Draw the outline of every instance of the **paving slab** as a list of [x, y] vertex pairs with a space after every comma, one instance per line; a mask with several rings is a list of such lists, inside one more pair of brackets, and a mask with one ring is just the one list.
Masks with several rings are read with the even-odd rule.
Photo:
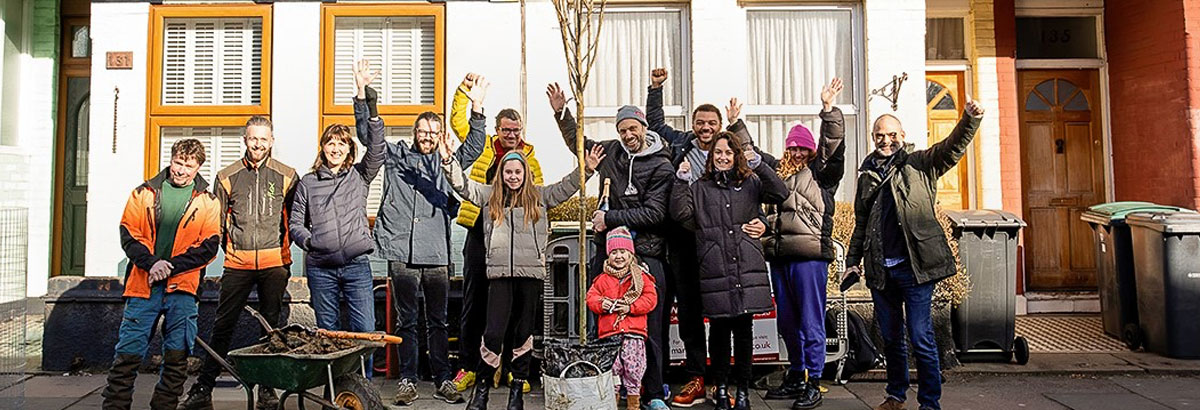
[[1146, 370], [1153, 373], [1171, 373], [1194, 374], [1200, 374], [1200, 360], [1193, 360], [1175, 359], [1146, 352], [1124, 352], [1120, 353], [1115, 353], [1114, 356]]
[[1142, 376], [1144, 377], [1114, 377], [1112, 381], [1132, 392], [1151, 399], [1173, 409], [1200, 409], [1200, 377], [1186, 377], [1182, 378], [1170, 377]]
[[24, 381], [24, 393], [26, 398], [50, 399], [61, 398], [72, 398], [71, 402], [93, 392], [97, 392], [106, 385], [106, 375], [77, 375], [75, 376], [36, 376]]
[[951, 374], [974, 373], [995, 374], [1073, 374], [1078, 373], [1101, 374], [1116, 374], [1144, 372], [1143, 368], [1120, 357], [1116, 354], [1104, 353], [1043, 353], [1041, 354], [1032, 354], [1029, 362], [1025, 365], [998, 363], [967, 363], [945, 372]]
[[1049, 398], [1064, 405], [1073, 410], [1128, 410], [1132, 409], [1143, 410], [1169, 410], [1171, 409], [1139, 395], [1131, 393], [1084, 394], [1078, 393], [1056, 393], [1045, 395]]

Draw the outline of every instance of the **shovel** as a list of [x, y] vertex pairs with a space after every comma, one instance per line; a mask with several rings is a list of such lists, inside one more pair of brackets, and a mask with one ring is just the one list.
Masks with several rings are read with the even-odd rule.
[[398, 336], [388, 335], [384, 333], [371, 333], [359, 332], [337, 331], [308, 327], [298, 324], [291, 324], [279, 329], [273, 328], [266, 319], [254, 309], [249, 306], [244, 307], [252, 316], [256, 318], [268, 333], [268, 337], [275, 337], [280, 334], [285, 330], [295, 330], [302, 331], [308, 334], [322, 336], [330, 338], [339, 339], [361, 340], [391, 344], [400, 344], [404, 340]]

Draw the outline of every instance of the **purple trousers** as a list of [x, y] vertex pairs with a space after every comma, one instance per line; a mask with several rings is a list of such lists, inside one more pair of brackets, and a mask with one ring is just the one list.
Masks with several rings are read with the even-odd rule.
[[817, 378], [821, 376], [825, 364], [826, 344], [825, 317], [826, 289], [829, 261], [780, 261], [771, 263], [771, 272], [777, 310], [777, 325], [779, 333], [784, 339], [790, 365], [789, 370], [796, 372], [808, 371], [809, 377]]

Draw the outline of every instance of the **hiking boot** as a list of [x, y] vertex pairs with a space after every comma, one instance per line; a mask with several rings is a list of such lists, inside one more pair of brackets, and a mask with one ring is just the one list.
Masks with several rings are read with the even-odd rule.
[[257, 388], [257, 398], [255, 406], [256, 410], [275, 410], [280, 408], [280, 401], [274, 389], [260, 384]]
[[508, 401], [507, 410], [524, 410], [523, 393], [524, 395], [524, 386], [529, 386], [526, 381], [519, 379], [514, 379], [510, 384], [510, 391]]
[[476, 383], [476, 373], [474, 372], [463, 370], [459, 370], [454, 379], [453, 382], [457, 391], [462, 392], [466, 390]]
[[805, 379], [805, 373], [788, 370], [780, 386], [769, 390], [763, 399], [770, 400], [796, 399], [801, 396], [806, 388]]
[[884, 402], [874, 408], [874, 410], [905, 410], [904, 402], [899, 401], [892, 397], [888, 397]]
[[437, 388], [433, 396], [434, 398], [442, 400], [450, 404], [455, 404], [462, 403], [464, 400], [460, 392], [456, 388], [455, 384], [450, 380], [444, 380]]
[[718, 385], [713, 393], [714, 410], [731, 410], [730, 399], [726, 385]]
[[414, 383], [411, 379], [402, 379], [397, 383], [398, 389], [393, 400], [393, 404], [398, 405], [405, 405], [403, 406], [411, 405], [419, 396]]
[[470, 400], [465, 410], [487, 410], [487, 403], [491, 387], [491, 383], [475, 383], [473, 392]]
[[211, 395], [212, 391], [212, 387], [208, 386], [198, 382], [193, 384], [177, 408], [179, 410], [213, 410]]
[[689, 407], [706, 402], [706, 394], [703, 377], [695, 376], [682, 388], [679, 394], [672, 398], [672, 405], [676, 407]]
[[735, 403], [733, 409], [736, 410], [750, 410], [750, 405], [749, 401], [750, 389], [748, 384], [744, 385], [739, 385], [736, 392]]
[[803, 391], [796, 399], [791, 406], [791, 410], [807, 410], [816, 408], [820, 406], [823, 400], [823, 396], [820, 389], [819, 381], [811, 379], [803, 383], [804, 387]]

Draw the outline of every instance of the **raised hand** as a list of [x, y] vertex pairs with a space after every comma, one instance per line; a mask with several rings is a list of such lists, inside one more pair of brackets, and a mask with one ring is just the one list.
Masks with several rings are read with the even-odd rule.
[[554, 112], [558, 113], [562, 111], [566, 104], [567, 100], [564, 93], [558, 83], [552, 83], [547, 86], [546, 93], [550, 104]]
[[466, 94], [472, 103], [473, 111], [482, 113], [483, 107], [483, 102], [487, 94], [488, 89], [491, 83], [487, 81], [485, 77], [481, 75], [477, 75], [473, 85], [470, 90], [466, 92]]
[[652, 87], [656, 88], [660, 88], [665, 81], [668, 77], [668, 71], [664, 68], [656, 68], [651, 71], [651, 75]]
[[366, 95], [365, 88], [380, 74], [380, 70], [371, 71], [370, 62], [365, 59], [357, 61], [353, 67], [353, 72], [358, 99], [365, 99]]
[[452, 158], [453, 152], [449, 135], [446, 133], [441, 133], [439, 137], [438, 144], [438, 151], [442, 160], [445, 162], [449, 162]]
[[594, 172], [599, 163], [606, 157], [603, 147], [599, 144], [593, 144], [592, 148], [585, 154], [585, 161], [586, 169], [588, 173]]
[[834, 102], [838, 94], [843, 90], [844, 86], [842, 81], [840, 78], [834, 77], [830, 83], [824, 87], [820, 96], [822, 103], [824, 112], [831, 111]]
[[466, 74], [460, 85], [464, 90], [470, 90], [474, 85], [479, 75], [473, 72]]
[[985, 111], [978, 101], [971, 100], [966, 104], [965, 109], [966, 113], [974, 117], [982, 117], [985, 113]]
[[726, 108], [727, 117], [728, 123], [732, 125], [736, 122], [740, 115], [743, 104], [739, 102], [737, 98], [734, 97], [730, 99], [729, 104]]

